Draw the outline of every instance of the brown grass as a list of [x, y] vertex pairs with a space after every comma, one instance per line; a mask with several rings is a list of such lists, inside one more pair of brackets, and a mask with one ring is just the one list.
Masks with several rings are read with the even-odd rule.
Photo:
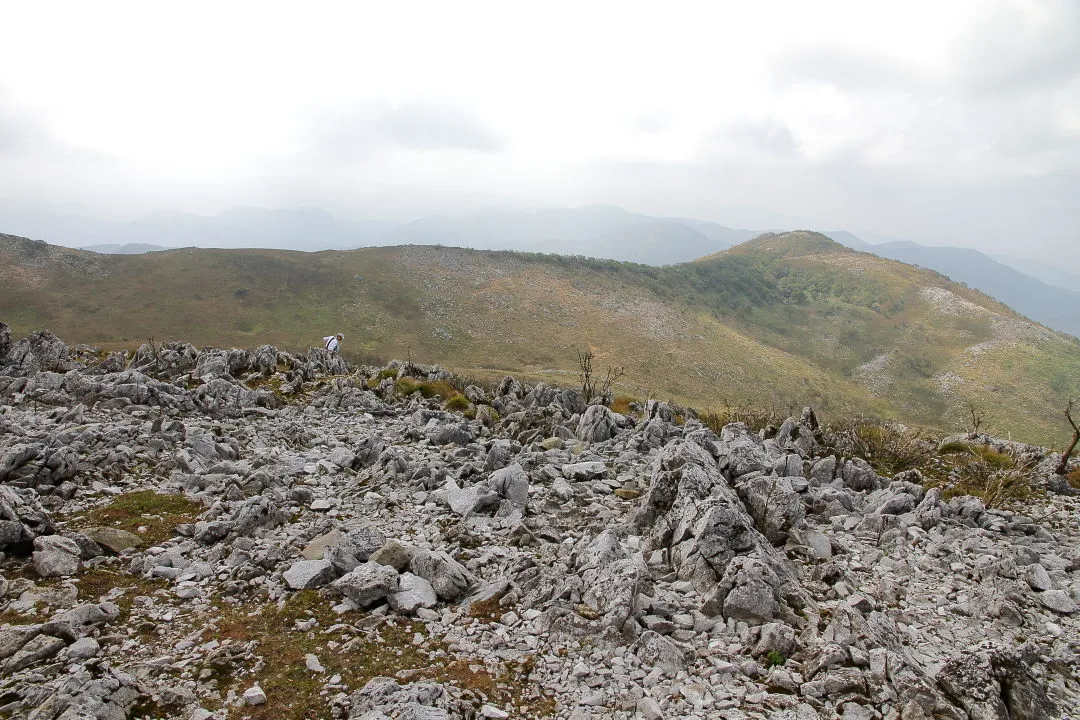
[[[107, 505], [90, 510], [70, 518], [70, 526], [75, 529], [93, 526], [108, 526], [136, 534], [142, 539], [144, 545], [154, 545], [172, 537], [178, 525], [193, 522], [204, 509], [200, 504], [181, 495], [162, 494], [149, 490], [123, 494], [116, 497]], [[146, 528], [141, 533], [138, 528]]]
[[[230, 708], [230, 718], [249, 718], [253, 720], [331, 718], [327, 696], [320, 694], [325, 678], [309, 671], [305, 665], [305, 654], [316, 654], [329, 675], [339, 674], [350, 691], [361, 688], [373, 677], [384, 676], [410, 681], [429, 680], [452, 684], [464, 691], [465, 697], [507, 708], [514, 717], [548, 718], [555, 707], [551, 696], [530, 680], [532, 660], [487, 666], [481, 662], [452, 656], [444, 642], [427, 635], [422, 623], [398, 618], [382, 619], [364, 634], [346, 642], [350, 644], [331, 651], [325, 643], [343, 639], [340, 634], [328, 634], [325, 630], [336, 623], [357, 623], [357, 615], [336, 616], [330, 608], [331, 599], [315, 591], [302, 591], [290, 597], [281, 608], [274, 605], [254, 608], [220, 605], [213, 635], [220, 641], [254, 645], [254, 651], [261, 659], [259, 669], [242, 668], [217, 676], [240, 693], [257, 681], [269, 699], [265, 705]], [[310, 632], [297, 631], [295, 621], [314, 617], [319, 622]]]
[[622, 415], [629, 415], [633, 412], [630, 406], [632, 403], [641, 404], [636, 398], [626, 395], [616, 395], [611, 405], [611, 410]]

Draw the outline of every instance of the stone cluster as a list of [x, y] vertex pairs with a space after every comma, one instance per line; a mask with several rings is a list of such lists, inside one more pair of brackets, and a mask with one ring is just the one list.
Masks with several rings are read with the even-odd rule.
[[[1077, 717], [1080, 693], [1080, 503], [1069, 494], [1039, 497], [1025, 513], [988, 509], [975, 497], [944, 498], [915, 472], [881, 478], [864, 459], [829, 454], [820, 444], [808, 412], [766, 437], [736, 422], [716, 434], [686, 410], [651, 400], [625, 414], [584, 402], [576, 391], [506, 379], [493, 388], [465, 387], [466, 413], [445, 410], [439, 399], [394, 391], [400, 377], [429, 383], [453, 379], [441, 368], [394, 362], [386, 368], [352, 368], [325, 351], [215, 350], [170, 343], [107, 356], [41, 332], [17, 341], [0, 322], [0, 715], [38, 720], [157, 717], [188, 718], [290, 717], [291, 697], [264, 674], [273, 661], [257, 642], [218, 633], [226, 623], [279, 610], [303, 596], [337, 619], [329, 627], [304, 613], [287, 632], [308, 651], [295, 669], [314, 683], [324, 718], [556, 718], [1010, 719]], [[162, 537], [152, 537], [152, 512], [127, 530], [85, 520], [138, 490], [180, 496], [197, 505]], [[395, 629], [412, 628], [408, 649], [386, 644], [381, 653], [427, 652], [431, 667], [405, 668], [351, 687], [342, 677]], [[457, 662], [477, 673], [528, 666], [504, 695], [478, 690], [434, 669]], [[112, 588], [88, 582], [100, 577], [120, 578]]]

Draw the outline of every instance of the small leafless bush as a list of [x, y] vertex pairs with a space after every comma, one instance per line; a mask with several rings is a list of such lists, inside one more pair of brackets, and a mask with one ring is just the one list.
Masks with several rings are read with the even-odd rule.
[[935, 446], [922, 431], [912, 429], [897, 423], [884, 422], [865, 418], [858, 418], [853, 420], [839, 422], [825, 429], [823, 433], [824, 445], [840, 454], [863, 458], [879, 473], [888, 476], [911, 469], [917, 469], [929, 473], [933, 469], [929, 462]]
[[950, 475], [950, 484], [943, 495], [947, 498], [963, 495], [971, 495], [981, 498], [988, 509], [1000, 507], [1029, 500], [1037, 491], [1038, 487], [1031, 467], [1027, 465], [1019, 465], [1006, 469], [981, 459], [975, 459], [956, 468]]
[[586, 404], [590, 403], [596, 398], [604, 398], [607, 403], [612, 399], [612, 388], [615, 382], [624, 374], [625, 370], [624, 366], [608, 366], [605, 374], [601, 379], [594, 376], [593, 362], [597, 357], [591, 350], [579, 351], [577, 353], [581, 386], [581, 393]]

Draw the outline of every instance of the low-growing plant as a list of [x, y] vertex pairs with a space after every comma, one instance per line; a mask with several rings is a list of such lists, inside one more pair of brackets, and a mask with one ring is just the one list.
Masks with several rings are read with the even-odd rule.
[[630, 404], [639, 404], [636, 398], [625, 395], [616, 395], [611, 405], [610, 409], [617, 413], [624, 415], [627, 415], [633, 412]]
[[[182, 495], [164, 494], [149, 490], [128, 493], [117, 496], [107, 505], [89, 510], [73, 517], [71, 521], [72, 527], [79, 528], [98, 525], [121, 529], [139, 535], [146, 544], [153, 545], [172, 537], [178, 525], [193, 522], [204, 509], [199, 503]], [[143, 533], [138, 530], [145, 527]]]
[[999, 508], [1012, 504], [1027, 502], [1038, 490], [1034, 475], [1029, 466], [1018, 466], [1002, 469], [982, 460], [972, 460], [956, 468], [951, 475], [952, 482], [945, 490], [942, 496], [946, 499], [963, 495], [970, 495], [981, 498], [988, 509]]
[[769, 651], [764, 658], [766, 668], [770, 668], [783, 665], [786, 661], [786, 658], [779, 651], [774, 649]]
[[865, 418], [859, 418], [831, 426], [824, 431], [825, 444], [840, 454], [863, 458], [879, 473], [888, 476], [911, 469], [917, 469], [932, 473], [933, 468], [928, 461], [934, 446], [922, 432], [899, 424], [877, 421]]
[[721, 411], [708, 410], [703, 412], [699, 416], [702, 423], [719, 435], [725, 425], [733, 423], [744, 423], [750, 431], [755, 433], [770, 427], [779, 427], [784, 419], [778, 411], [767, 409], [728, 405]]
[[[256, 720], [304, 719], [330, 716], [329, 697], [324, 694], [324, 681], [305, 667], [306, 655], [316, 654], [329, 673], [340, 675], [344, 685], [357, 689], [376, 676], [394, 677], [401, 681], [431, 680], [456, 685], [467, 698], [518, 709], [521, 717], [549, 717], [553, 707], [551, 694], [531, 680], [534, 661], [527, 657], [494, 666], [468, 658], [455, 657], [441, 640], [427, 634], [422, 622], [388, 618], [375, 623], [365, 622], [367, 632], [344, 642], [344, 652], [328, 649], [356, 630], [331, 610], [331, 599], [315, 591], [301, 591], [281, 602], [256, 608], [224, 604], [215, 610], [214, 635], [218, 640], [244, 644], [260, 659], [250, 668], [238, 667], [224, 676], [237, 693], [256, 681], [271, 700], [264, 705], [229, 708], [229, 717]], [[317, 624], [308, 631], [298, 630], [296, 621], [314, 619]]]
[[396, 381], [394, 386], [396, 394], [408, 395], [418, 391], [425, 398], [439, 397], [447, 400], [459, 394], [457, 390], [447, 382], [442, 380], [430, 381], [422, 381], [408, 376], [404, 376]]
[[952, 441], [943, 445], [938, 452], [942, 455], [966, 455], [985, 463], [993, 468], [1001, 470], [1012, 468], [1015, 462], [1011, 455], [994, 450], [990, 445], [957, 441]]
[[470, 407], [470, 402], [464, 395], [458, 394], [446, 400], [443, 407], [447, 410], [459, 412], [466, 412]]

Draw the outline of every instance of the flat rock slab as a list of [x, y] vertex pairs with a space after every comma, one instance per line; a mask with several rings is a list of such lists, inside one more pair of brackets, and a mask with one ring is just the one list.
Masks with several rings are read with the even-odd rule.
[[322, 559], [318, 560], [302, 560], [295, 563], [283, 573], [282, 577], [291, 589], [297, 590], [318, 588], [332, 581], [335, 576], [333, 565], [329, 560]]
[[138, 547], [141, 543], [141, 538], [136, 534], [116, 528], [94, 526], [82, 530], [82, 533], [102, 547], [114, 553], [118, 554], [131, 547]]
[[306, 560], [320, 560], [324, 558], [328, 549], [338, 544], [343, 536], [339, 529], [334, 529], [312, 540], [305, 546], [301, 552], [301, 556]]

